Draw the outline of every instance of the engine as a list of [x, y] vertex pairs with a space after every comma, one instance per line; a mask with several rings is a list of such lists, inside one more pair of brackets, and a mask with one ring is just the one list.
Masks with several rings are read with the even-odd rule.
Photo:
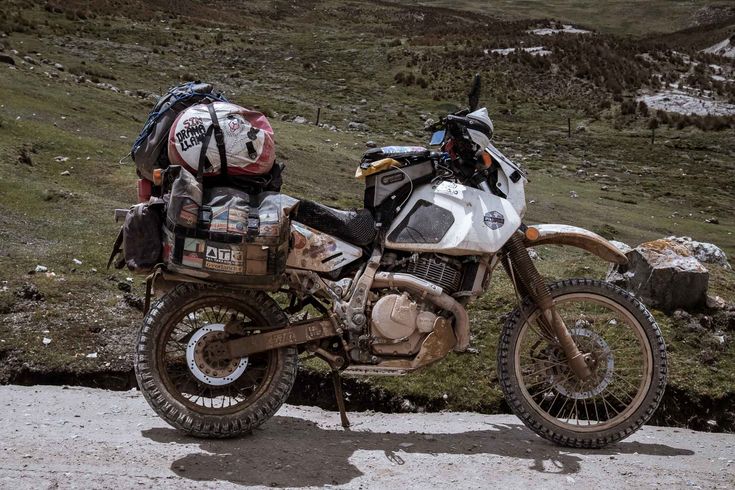
[[[370, 318], [370, 346], [375, 355], [409, 356], [418, 352], [423, 340], [435, 327], [440, 319], [437, 306], [408, 292], [400, 291], [382, 296], [373, 303]], [[395, 253], [386, 253], [383, 258], [382, 267], [393, 272], [411, 275], [441, 287], [446, 294], [471, 295], [475, 292], [481, 292], [486, 269], [481, 261], [468, 261], [464, 263], [455, 258], [432, 253], [406, 255], [399, 259]]]
[[374, 339], [372, 349], [376, 354], [389, 355], [408, 355], [416, 353], [419, 349], [421, 340], [434, 329], [435, 323], [439, 317], [425, 306], [418, 303], [411, 298], [407, 292], [399, 294], [389, 294], [382, 297], [373, 305], [371, 317], [371, 333]]
[[445, 292], [449, 294], [453, 294], [459, 290], [461, 284], [462, 274], [461, 268], [462, 264], [457, 260], [444, 256], [429, 254], [423, 254], [411, 259], [405, 266], [405, 272], [442, 287]]

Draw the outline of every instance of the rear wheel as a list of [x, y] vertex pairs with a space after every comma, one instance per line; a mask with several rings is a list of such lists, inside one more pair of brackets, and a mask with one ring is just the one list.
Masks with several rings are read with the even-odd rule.
[[272, 298], [262, 292], [234, 290], [218, 285], [184, 284], [174, 289], [154, 305], [146, 316], [138, 338], [135, 360], [135, 368], [139, 386], [152, 408], [172, 426], [190, 435], [213, 438], [232, 437], [247, 433], [270, 418], [287, 399], [295, 379], [298, 359], [295, 347], [280, 348], [239, 359], [223, 359], [207, 347], [211, 342], [226, 339], [225, 325], [233, 319], [241, 320], [238, 335], [247, 336], [265, 329], [286, 327], [287, 318]]
[[554, 338], [550, 339], [536, 323], [541, 312], [528, 297], [510, 316], [503, 329], [498, 356], [498, 370], [501, 386], [513, 411], [531, 429], [542, 437], [564, 446], [597, 448], [622, 439], [633, 433], [651, 417], [664, 393], [667, 369], [665, 345], [657, 324], [646, 308], [629, 293], [608, 283], [594, 280], [573, 279], [552, 284], [550, 288], [556, 310], [560, 314], [581, 351], [589, 357], [592, 376], [585, 380], [578, 379], [569, 367], [563, 351]]

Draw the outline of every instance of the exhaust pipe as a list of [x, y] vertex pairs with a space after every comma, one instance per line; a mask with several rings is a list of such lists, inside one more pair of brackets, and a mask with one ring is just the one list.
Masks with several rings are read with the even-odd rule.
[[408, 274], [381, 272], [375, 274], [372, 288], [378, 288], [393, 287], [397, 288], [402, 287], [423, 295], [431, 302], [437, 306], [452, 313], [454, 317], [455, 321], [454, 329], [457, 342], [454, 349], [457, 352], [465, 352], [469, 346], [470, 335], [469, 322], [469, 317], [465, 308], [453, 298], [444, 292], [442, 288], [432, 283]]

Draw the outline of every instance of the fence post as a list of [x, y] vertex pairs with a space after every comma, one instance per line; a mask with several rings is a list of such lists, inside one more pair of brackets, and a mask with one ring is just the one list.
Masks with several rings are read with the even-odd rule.
[[655, 139], [655, 128], [652, 128], [651, 131], [651, 143], [653, 146]]
[[316, 120], [315, 125], [319, 125], [321, 109], [320, 106], [317, 110]]
[[571, 138], [571, 118], [569, 117], [567, 118], [568, 126], [568, 137]]

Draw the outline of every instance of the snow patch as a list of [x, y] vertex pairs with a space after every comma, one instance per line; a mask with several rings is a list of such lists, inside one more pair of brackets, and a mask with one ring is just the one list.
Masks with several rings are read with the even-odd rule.
[[684, 92], [677, 90], [670, 90], [652, 94], [648, 94], [637, 97], [637, 100], [645, 102], [649, 109], [662, 110], [669, 112], [674, 112], [687, 115], [693, 114], [701, 116], [709, 115], [720, 116], [726, 116], [735, 114], [735, 104], [730, 104], [710, 98], [692, 96]]
[[573, 26], [568, 24], [564, 24], [561, 28], [543, 28], [535, 29], [527, 31], [527, 33], [542, 36], [552, 35], [561, 33], [568, 34], [590, 34], [592, 31], [577, 28]]
[[735, 44], [728, 38], [718, 43], [703, 50], [703, 52], [717, 55], [730, 58], [735, 58]]
[[513, 48], [500, 48], [488, 50], [487, 48], [484, 52], [486, 54], [492, 53], [501, 55], [506, 56], [518, 50], [523, 51], [529, 53], [534, 56], [545, 56], [550, 55], [552, 51], [542, 46], [537, 46], [533, 47]]

